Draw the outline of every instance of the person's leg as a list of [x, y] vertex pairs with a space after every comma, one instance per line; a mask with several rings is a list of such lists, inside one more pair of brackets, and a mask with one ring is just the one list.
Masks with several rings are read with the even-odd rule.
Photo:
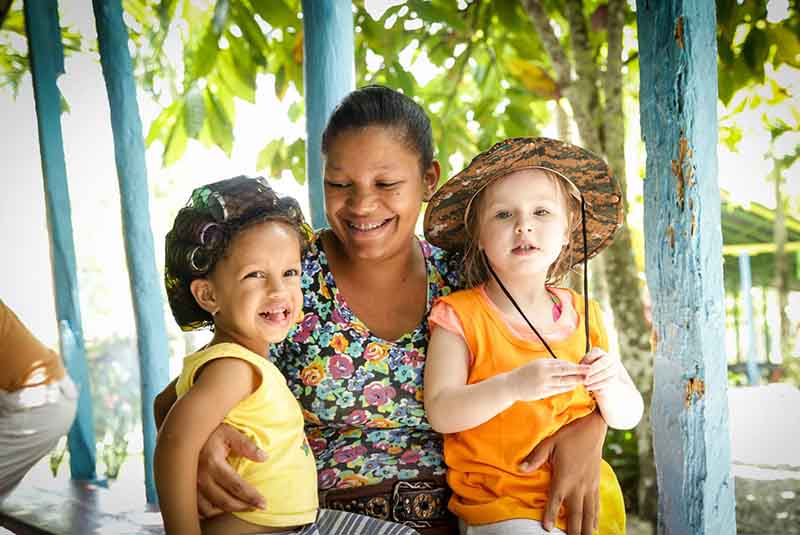
[[34, 464], [52, 450], [61, 436], [67, 433], [74, 419], [77, 402], [77, 391], [68, 375], [61, 380], [47, 385], [27, 388], [13, 392], [0, 391], [0, 502], [12, 491]]
[[418, 535], [417, 531], [401, 524], [386, 521], [358, 514], [343, 511], [327, 509], [320, 509], [316, 524], [321, 535]]
[[513, 519], [495, 523], [482, 525], [468, 526], [461, 524], [461, 531], [463, 535], [567, 535], [563, 531], [555, 527], [550, 531], [545, 531], [540, 522], [536, 520], [528, 519]]

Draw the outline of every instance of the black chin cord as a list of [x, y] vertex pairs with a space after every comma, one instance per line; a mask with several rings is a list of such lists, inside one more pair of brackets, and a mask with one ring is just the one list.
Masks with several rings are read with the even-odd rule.
[[558, 359], [554, 353], [540, 333], [535, 328], [506, 288], [492, 267], [484, 250], [482, 252], [484, 259], [484, 261], [490, 272], [506, 296], [528, 325], [536, 335], [548, 351], [552, 357]]
[[[581, 195], [581, 212], [583, 247], [583, 265], [584, 263], [583, 280], [584, 314], [585, 346], [585, 353], [590, 352], [589, 323], [588, 325], [589, 311], [588, 282], [588, 247], [587, 232], [585, 212], [585, 201]], [[482, 252], [484, 261], [489, 271], [499, 285], [503, 292], [531, 329], [539, 339], [553, 358], [557, 358], [552, 350], [543, 337], [535, 328], [506, 288], [492, 267], [484, 250]]]

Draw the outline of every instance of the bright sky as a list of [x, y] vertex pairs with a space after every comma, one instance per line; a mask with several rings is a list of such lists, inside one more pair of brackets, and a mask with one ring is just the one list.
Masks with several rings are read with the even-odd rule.
[[[135, 336], [122, 237], [119, 198], [106, 93], [98, 62], [86, 57], [72, 57], [66, 61], [67, 74], [58, 82], [72, 110], [62, 120], [78, 267], [84, 335], [88, 339], [112, 335]], [[24, 83], [16, 100], [0, 90], [0, 112], [6, 136], [0, 147], [0, 161], [4, 162], [3, 194], [0, 198], [0, 241], [4, 246], [6, 262], [0, 263], [0, 297], [10, 305], [44, 342], [57, 347], [47, 228], [32, 90], [29, 77]], [[163, 265], [163, 238], [177, 210], [184, 204], [192, 188], [208, 182], [240, 174], [255, 175], [255, 158], [261, 148], [272, 138], [290, 131], [293, 136], [304, 135], [303, 127], [292, 126], [287, 117], [287, 107], [275, 100], [268, 78], [260, 79], [256, 106], [238, 101], [234, 152], [229, 161], [219, 149], [206, 149], [192, 140], [182, 161], [167, 169], [160, 168], [161, 144], [156, 144], [146, 153], [151, 194], [151, 212], [157, 264]], [[770, 171], [761, 156], [766, 150], [766, 138], [759, 134], [759, 118], [755, 116], [738, 155], [720, 149], [720, 185], [742, 200], [752, 199], [769, 206], [774, 205], [772, 190], [762, 180]], [[91, 3], [66, 3], [62, 22], [78, 28], [84, 35], [94, 35]], [[629, 184], [633, 194], [641, 193], [641, 182], [635, 179], [641, 165], [638, 120], [632, 120], [628, 136]], [[288, 177], [276, 182], [276, 188], [299, 199], [308, 215], [307, 191]], [[159, 109], [144, 96], [140, 94], [140, 108], [145, 128]], [[796, 166], [789, 181], [794, 195], [800, 194]], [[165, 319], [170, 332], [178, 332], [170, 315]], [[366, 2], [377, 11], [387, 1]], [[423, 82], [426, 74], [420, 70], [419, 82]], [[8, 134], [8, 125], [13, 125], [13, 136]]]

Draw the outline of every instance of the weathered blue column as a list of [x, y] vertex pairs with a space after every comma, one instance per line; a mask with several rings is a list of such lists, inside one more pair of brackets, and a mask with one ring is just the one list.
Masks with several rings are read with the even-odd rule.
[[351, 0], [302, 0], [304, 31], [304, 86], [307, 136], [306, 145], [306, 170], [309, 192], [313, 228], [321, 228], [327, 225], [324, 210], [324, 195], [321, 153], [321, 136], [330, 113], [339, 101], [354, 88], [354, 33]]
[[153, 239], [150, 223], [148, 186], [142, 130], [128, 45], [128, 34], [123, 21], [121, 0], [93, 0], [101, 63], [109, 99], [115, 151], [115, 159], [120, 191], [125, 248], [136, 321], [141, 389], [141, 410], [144, 441], [146, 494], [148, 503], [155, 503], [157, 499], [153, 475], [153, 457], [156, 435], [153, 412], [153, 398], [168, 382], [168, 346], [161, 289], [162, 284], [155, 262]]
[[728, 421], [720, 201], [717, 174], [717, 61], [715, 5], [712, 1], [637, 0], [637, 12], [641, 78], [640, 83], [641, 128], [647, 151], [647, 174], [644, 185], [645, 203], [646, 273], [653, 304], [653, 318], [656, 340], [652, 416], [659, 495], [658, 534], [732, 535], [736, 532]]
[[96, 478], [96, 440], [93, 422], [92, 405], [88, 369], [82, 329], [69, 196], [60, 119], [61, 111], [61, 95], [56, 83], [57, 77], [64, 72], [63, 52], [56, 0], [25, 0], [24, 13], [34, 91], [49, 231], [57, 316], [59, 324], [60, 350], [67, 371], [78, 387], [79, 393], [77, 415], [68, 435], [71, 474], [74, 479], [92, 480]]
[[740, 277], [741, 294], [742, 298], [745, 323], [745, 330], [747, 334], [746, 357], [746, 369], [749, 385], [757, 385], [759, 382], [759, 376], [758, 367], [755, 361], [756, 353], [756, 337], [752, 299], [752, 285], [750, 256], [746, 251], [742, 251], [738, 258]]

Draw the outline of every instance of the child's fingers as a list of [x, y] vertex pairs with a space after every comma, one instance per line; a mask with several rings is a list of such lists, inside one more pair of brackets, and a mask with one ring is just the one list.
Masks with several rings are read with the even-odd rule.
[[590, 384], [584, 384], [585, 388], [589, 391], [601, 391], [611, 386], [616, 382], [614, 376], [611, 376], [595, 381]]
[[579, 364], [583, 364], [590, 365], [607, 354], [601, 349], [597, 347], [593, 347], [582, 359]]

